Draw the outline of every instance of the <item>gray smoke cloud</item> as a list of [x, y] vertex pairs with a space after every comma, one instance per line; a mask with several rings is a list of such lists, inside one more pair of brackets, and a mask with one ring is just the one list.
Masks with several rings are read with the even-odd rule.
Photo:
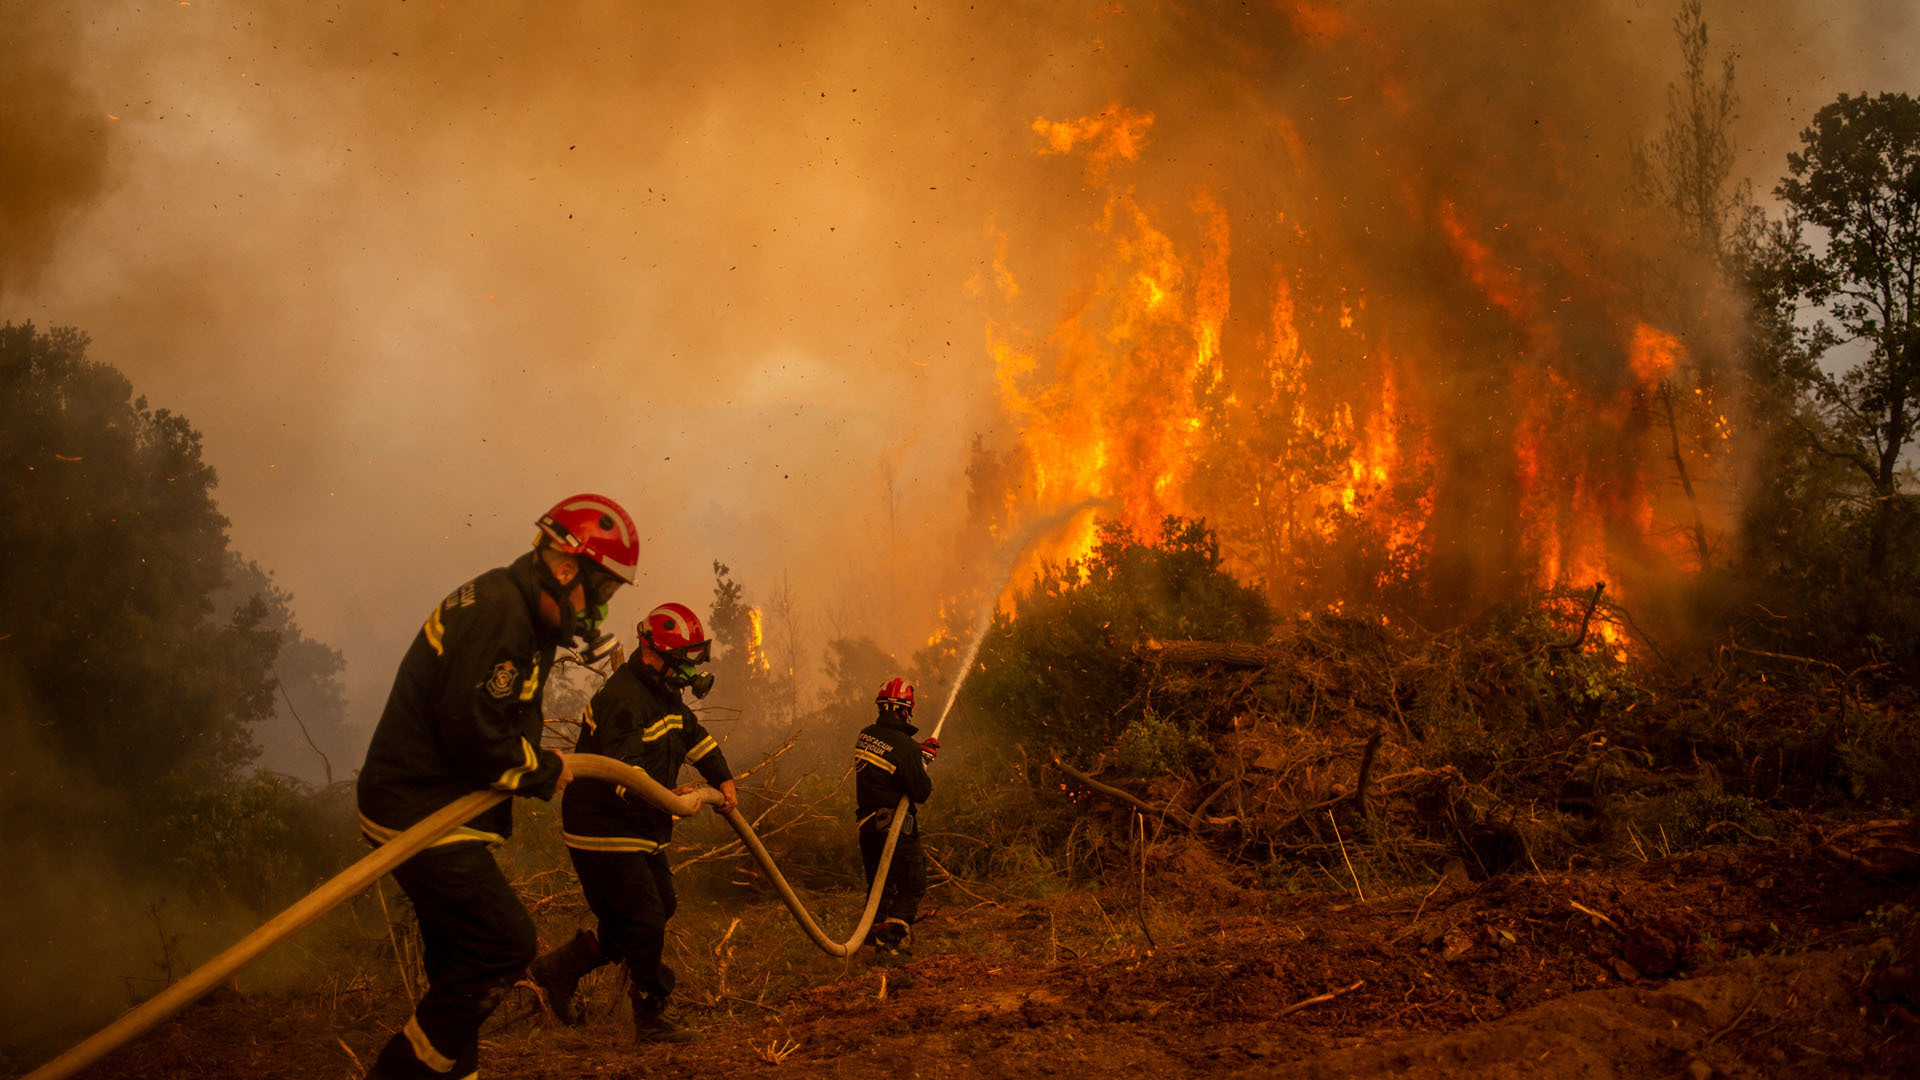
[[[805, 634], [869, 633], [903, 656], [925, 637], [939, 599], [983, 572], [986, 553], [961, 547], [968, 446], [975, 432], [1012, 435], [996, 396], [987, 322], [1045, 328], [1084, 286], [1089, 195], [1080, 161], [1039, 154], [1034, 119], [1073, 120], [1119, 104], [1157, 117], [1133, 182], [1155, 207], [1181, 213], [1205, 183], [1238, 229], [1237, 259], [1273, 258], [1275, 210], [1312, 204], [1336, 265], [1366, 270], [1399, 342], [1439, 336], [1430, 247], [1367, 230], [1407, 183], [1446, 189], [1504, 169], [1554, 187], [1548, 210], [1604, 230], [1627, 146], [1656, 127], [1676, 64], [1668, 4], [1544, 5], [1498, 0], [1417, 8], [1368, 0], [1323, 5], [829, 4], [226, 3], [45, 5], [0, 0], [0, 147], [8, 162], [0, 206], [0, 316], [77, 326], [155, 402], [185, 413], [204, 434], [237, 547], [275, 571], [309, 633], [346, 651], [354, 713], [370, 722], [417, 620], [453, 584], [522, 550], [537, 514], [563, 493], [599, 489], [627, 503], [646, 535], [641, 582], [614, 606], [621, 627], [664, 598], [705, 607], [716, 557], [762, 599], [790, 579]], [[1810, 9], [1786, 2], [1707, 10], [1717, 40], [1739, 52], [1749, 163], [1769, 186], [1798, 127], [1840, 89], [1907, 89], [1920, 34], [1907, 4], [1862, 0]], [[1236, 318], [1263, 319], [1266, 282], [1257, 273], [1234, 295]], [[1003, 251], [1023, 285], [1018, 300], [991, 300]], [[1270, 116], [1292, 118], [1299, 159], [1250, 152], [1283, 144]], [[1355, 29], [1330, 45], [1304, 30], [1338, 18]], [[1629, 237], [1618, 247], [1646, 255], [1658, 241]]]

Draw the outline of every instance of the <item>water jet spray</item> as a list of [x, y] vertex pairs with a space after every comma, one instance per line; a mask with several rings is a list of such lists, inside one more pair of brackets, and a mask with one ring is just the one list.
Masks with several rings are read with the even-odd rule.
[[1004, 569], [997, 579], [999, 586], [977, 617], [970, 642], [958, 668], [947, 701], [933, 730], [932, 737], [937, 738], [957, 700], [961, 688], [976, 658], [997, 607], [998, 595], [1009, 585], [1021, 558], [1038, 539], [1058, 529], [1082, 513], [1092, 509], [1116, 506], [1112, 499], [1090, 498], [1051, 515], [1036, 520], [1023, 529], [1005, 549]]

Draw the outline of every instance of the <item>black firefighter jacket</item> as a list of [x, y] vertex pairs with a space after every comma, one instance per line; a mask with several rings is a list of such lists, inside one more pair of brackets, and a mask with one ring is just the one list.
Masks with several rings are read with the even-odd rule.
[[[636, 659], [617, 670], [590, 702], [575, 751], [608, 756], [639, 768], [668, 789], [674, 788], [683, 762], [693, 764], [709, 784], [717, 786], [733, 777], [722, 751], [684, 702], [681, 691], [670, 687], [654, 672]], [[562, 800], [563, 841], [569, 848], [592, 851], [656, 852], [670, 840], [674, 817], [618, 784], [584, 777], [569, 786]]]
[[859, 733], [853, 752], [856, 783], [856, 816], [864, 822], [881, 810], [889, 813], [875, 819], [876, 824], [882, 824], [903, 795], [910, 800], [908, 814], [917, 816], [917, 806], [930, 798], [932, 785], [920, 746], [913, 737], [917, 729], [909, 721], [884, 715]]
[[[540, 748], [542, 730], [541, 683], [552, 664], [558, 637], [540, 622], [533, 552], [506, 567], [493, 569], [458, 588], [434, 609], [404, 656], [357, 782], [357, 799], [362, 831], [373, 842], [382, 843], [464, 795], [485, 788], [551, 799], [562, 765], [558, 753]], [[512, 833], [512, 802], [503, 802], [481, 813], [436, 843], [498, 842]]]

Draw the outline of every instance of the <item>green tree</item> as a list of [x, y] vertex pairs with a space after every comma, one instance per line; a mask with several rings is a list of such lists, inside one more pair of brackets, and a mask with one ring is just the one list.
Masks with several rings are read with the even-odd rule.
[[1140, 714], [1137, 699], [1144, 679], [1132, 647], [1148, 639], [1264, 642], [1272, 628], [1272, 613], [1258, 591], [1240, 584], [1222, 569], [1219, 542], [1203, 522], [1168, 516], [1155, 540], [1146, 542], [1116, 522], [1101, 522], [1095, 547], [1085, 560], [1045, 568], [1030, 588], [1020, 594], [1014, 615], [997, 614], [961, 696], [972, 711], [1017, 737], [1083, 750], [1103, 748]]
[[189, 766], [201, 776], [231, 777], [256, 754], [248, 727], [273, 712], [273, 665], [280, 642], [265, 599], [254, 595], [217, 620], [214, 602], [230, 571], [226, 524], [212, 497], [215, 473], [201, 458], [200, 435], [178, 414], [148, 408], [119, 371], [86, 358], [87, 337], [73, 329], [0, 325], [0, 561], [0, 662], [44, 724], [42, 733], [64, 760], [120, 788], [135, 789]]
[[[1777, 296], [1780, 304], [1809, 304], [1821, 315], [1803, 335], [1805, 360], [1791, 369], [1812, 395], [1821, 423], [1803, 429], [1819, 453], [1851, 465], [1868, 501], [1866, 570], [1874, 579], [1884, 576], [1897, 523], [1914, 515], [1911, 496], [1901, 491], [1901, 457], [1914, 436], [1915, 396], [1920, 389], [1920, 328], [1915, 325], [1915, 306], [1920, 297], [1920, 103], [1906, 94], [1843, 95], [1820, 110], [1801, 136], [1801, 149], [1788, 157], [1789, 174], [1774, 191], [1788, 206], [1788, 221], [1772, 235], [1780, 248]], [[1832, 358], [1845, 345], [1845, 360]]]
[[271, 574], [253, 560], [231, 554], [227, 585], [217, 600], [216, 615], [224, 617], [258, 597], [266, 606], [265, 627], [275, 631], [280, 643], [273, 666], [276, 688], [273, 715], [255, 729], [261, 767], [303, 780], [329, 784], [348, 779], [355, 764], [363, 758], [368, 732], [355, 730], [349, 723], [343, 678], [345, 658], [337, 649], [307, 636], [294, 614], [291, 595], [276, 584]]

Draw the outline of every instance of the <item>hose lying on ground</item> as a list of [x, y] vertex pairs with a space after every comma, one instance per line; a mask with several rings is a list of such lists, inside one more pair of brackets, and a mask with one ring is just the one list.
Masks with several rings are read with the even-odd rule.
[[[80, 1043], [25, 1076], [22, 1080], [64, 1080], [181, 1010], [334, 907], [357, 894], [456, 827], [508, 797], [506, 793], [483, 789], [459, 798], [382, 845], [230, 947]], [[897, 839], [907, 814], [904, 797], [896, 812], [861, 922], [846, 943], [831, 942], [802, 904], [743, 815], [736, 809], [724, 815], [780, 892], [783, 901], [812, 940], [831, 956], [848, 957], [861, 945], [873, 921]], [[674, 793], [637, 768], [600, 755], [570, 754], [565, 756], [575, 776], [614, 782], [640, 794], [660, 808], [681, 817], [694, 815], [702, 804], [719, 804], [721, 793], [705, 786], [682, 796]]]

